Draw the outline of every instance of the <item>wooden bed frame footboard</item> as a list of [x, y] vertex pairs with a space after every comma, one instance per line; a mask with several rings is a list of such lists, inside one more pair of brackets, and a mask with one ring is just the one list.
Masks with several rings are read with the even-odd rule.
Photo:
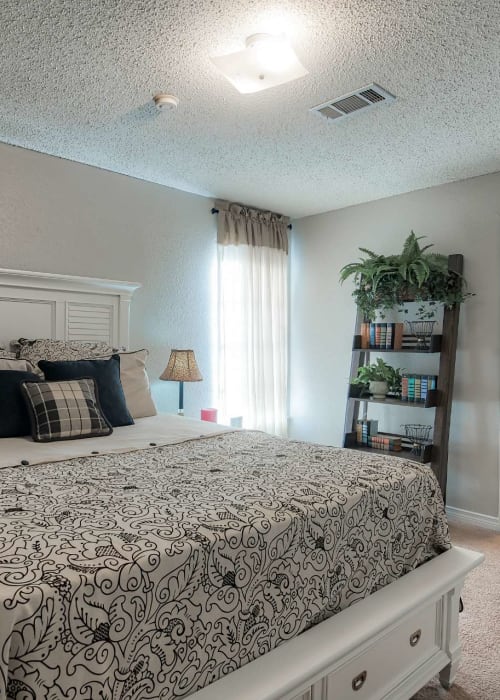
[[485, 558], [482, 554], [461, 548], [454, 547], [393, 583], [249, 664], [190, 696], [190, 700], [349, 700], [407, 700], [439, 672], [442, 686], [449, 687], [453, 682], [462, 655], [458, 635], [458, 620], [460, 595], [466, 575]]

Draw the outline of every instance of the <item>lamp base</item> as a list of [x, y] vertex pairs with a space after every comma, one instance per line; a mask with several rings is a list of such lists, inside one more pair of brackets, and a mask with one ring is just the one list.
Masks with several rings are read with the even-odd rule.
[[180, 380], [179, 385], [179, 398], [178, 415], [184, 415], [183, 398], [183, 386], [184, 382]]

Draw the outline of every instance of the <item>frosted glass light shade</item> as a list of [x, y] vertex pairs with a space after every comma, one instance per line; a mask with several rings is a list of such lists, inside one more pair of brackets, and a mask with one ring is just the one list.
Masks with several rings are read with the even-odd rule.
[[284, 36], [278, 36], [263, 34], [256, 34], [247, 39], [247, 46], [244, 50], [223, 56], [211, 57], [211, 61], [238, 91], [245, 94], [256, 92], [295, 80], [309, 73], [307, 69], [301, 64], [294, 51]]

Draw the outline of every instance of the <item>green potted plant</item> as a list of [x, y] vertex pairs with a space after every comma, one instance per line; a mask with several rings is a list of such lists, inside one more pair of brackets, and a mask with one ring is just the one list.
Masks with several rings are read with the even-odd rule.
[[357, 376], [351, 380], [351, 385], [362, 385], [361, 396], [368, 390], [373, 396], [373, 398], [382, 399], [389, 393], [396, 395], [401, 395], [401, 372], [400, 368], [395, 368], [388, 364], [381, 358], [377, 358], [376, 362], [369, 365], [364, 365], [358, 368]]
[[340, 283], [353, 276], [356, 287], [353, 295], [366, 320], [374, 320], [377, 312], [397, 308], [408, 311], [401, 306], [407, 301], [421, 302], [416, 315], [421, 319], [432, 319], [436, 313], [436, 306], [440, 304], [449, 307], [462, 302], [472, 294], [465, 291], [466, 283], [461, 274], [448, 269], [448, 258], [444, 255], [426, 252], [432, 245], [420, 246], [419, 241], [423, 236], [417, 237], [412, 230], [404, 244], [402, 252], [398, 255], [383, 256], [365, 248], [358, 249], [367, 256], [345, 266], [340, 271]]

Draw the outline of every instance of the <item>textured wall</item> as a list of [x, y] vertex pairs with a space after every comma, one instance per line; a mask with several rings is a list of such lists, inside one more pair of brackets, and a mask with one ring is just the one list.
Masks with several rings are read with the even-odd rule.
[[[397, 251], [411, 229], [428, 238], [440, 253], [464, 253], [465, 273], [471, 290], [478, 294], [462, 306], [450, 440], [448, 505], [497, 517], [499, 509], [499, 343], [500, 173], [497, 173], [310, 217], [295, 222], [292, 237], [291, 294], [291, 367], [290, 430], [293, 437], [341, 445], [355, 310], [350, 284], [338, 285], [338, 270], [359, 256], [358, 245], [388, 254]], [[429, 422], [419, 409], [399, 409], [398, 422]]]
[[[212, 281], [216, 259], [215, 219], [210, 213], [211, 200], [117, 174], [0, 143], [0, 267], [139, 281], [144, 285], [134, 296], [132, 307], [131, 347], [148, 347], [151, 352], [149, 367], [153, 382], [166, 364], [170, 347], [193, 347], [205, 381], [185, 386], [186, 413], [199, 417], [199, 407], [212, 404], [212, 344], [214, 302]], [[157, 404], [164, 410], [176, 411], [178, 384], [156, 381], [153, 390]]]

